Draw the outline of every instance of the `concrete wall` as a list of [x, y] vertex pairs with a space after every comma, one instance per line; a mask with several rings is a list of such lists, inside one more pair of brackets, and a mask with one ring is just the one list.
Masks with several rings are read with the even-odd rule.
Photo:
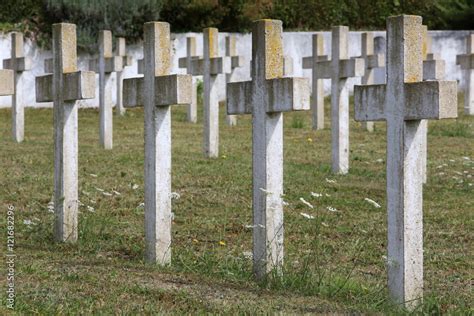
[[[465, 53], [465, 38], [471, 31], [430, 31], [429, 33], [433, 38], [433, 51], [439, 53], [446, 62], [446, 80], [461, 80], [461, 71], [455, 64], [455, 59], [457, 54]], [[311, 78], [311, 71], [302, 69], [302, 57], [311, 55], [312, 32], [285, 32], [283, 36], [285, 55], [291, 56], [294, 61], [294, 71], [293, 75]], [[33, 62], [33, 69], [24, 74], [24, 80], [27, 106], [33, 107], [46, 106], [51, 106], [51, 103], [39, 104], [35, 102], [34, 85], [34, 77], [43, 74], [44, 59], [52, 56], [50, 51], [40, 49], [28, 39], [25, 45], [25, 53]], [[173, 73], [185, 73], [184, 69], [177, 69], [178, 57], [184, 57], [186, 53], [186, 36], [194, 34], [197, 38], [197, 52], [202, 55], [202, 33], [188, 33], [184, 34], [172, 34], [173, 44]], [[236, 70], [239, 80], [250, 80], [251, 34], [237, 34], [237, 50], [239, 55], [245, 56], [246, 60], [245, 67]], [[143, 58], [143, 50], [141, 45], [129, 45], [126, 52], [134, 58], [134, 64], [124, 70], [124, 78], [137, 76], [137, 59]], [[360, 56], [360, 32], [351, 32], [349, 39], [349, 50], [350, 56]], [[0, 34], [0, 60], [9, 58], [11, 44], [9, 34]], [[331, 47], [330, 42], [331, 36], [330, 32], [321, 32], [324, 36], [326, 54], [330, 54]], [[79, 57], [79, 68], [86, 71], [87, 59], [93, 57], [82, 53]], [[94, 100], [88, 100], [81, 103], [81, 107], [93, 107], [98, 105], [98, 91]], [[225, 47], [225, 33], [221, 33], [219, 39], [219, 51], [224, 55]], [[9, 107], [11, 103], [10, 97], [0, 97], [0, 107]], [[223, 87], [219, 89], [221, 101], [225, 99], [224, 79], [221, 75], [220, 82]], [[376, 73], [376, 79], [379, 83], [384, 77], [383, 70]], [[326, 79], [325, 90], [328, 94], [330, 81]], [[385, 32], [376, 32], [375, 36], [385, 37]], [[360, 79], [351, 79], [352, 84], [358, 83]], [[113, 97], [115, 103], [115, 91]]]

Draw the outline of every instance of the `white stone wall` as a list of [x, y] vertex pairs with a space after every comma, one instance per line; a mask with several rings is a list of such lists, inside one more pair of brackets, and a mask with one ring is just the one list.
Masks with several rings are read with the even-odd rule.
[[[440, 54], [446, 62], [446, 80], [460, 80], [461, 74], [459, 67], [455, 65], [455, 59], [457, 54], [465, 53], [465, 38], [471, 31], [430, 31], [429, 33], [433, 38], [433, 51]], [[311, 71], [302, 69], [302, 57], [311, 55], [312, 32], [285, 32], [283, 38], [285, 55], [291, 56], [294, 61], [294, 76], [305, 76], [311, 80]], [[33, 69], [24, 74], [25, 90], [25, 98], [28, 107], [52, 106], [50, 103], [39, 104], [35, 102], [35, 94], [34, 77], [43, 74], [44, 59], [52, 56], [50, 51], [40, 49], [28, 39], [25, 45], [25, 55], [32, 59]], [[173, 67], [172, 72], [179, 73], [185, 73], [185, 69], [177, 69], [178, 58], [186, 56], [186, 36], [194, 34], [197, 38], [197, 53], [202, 55], [202, 33], [181, 33], [172, 35], [173, 41]], [[240, 80], [250, 80], [251, 34], [237, 34], [237, 53], [246, 57], [245, 67], [236, 70], [236, 76]], [[137, 72], [137, 59], [143, 58], [143, 50], [142, 45], [137, 44], [127, 46], [127, 54], [133, 56], [134, 62], [132, 66], [126, 68], [124, 72], [124, 78], [136, 76]], [[360, 56], [360, 37], [361, 32], [350, 32], [349, 56]], [[10, 57], [10, 34], [0, 34], [0, 60]], [[331, 32], [322, 32], [324, 36], [326, 54], [330, 54], [331, 46]], [[87, 59], [92, 56], [85, 54], [79, 54], [79, 68], [87, 71]], [[94, 100], [81, 101], [80, 107], [98, 107], [98, 92]], [[219, 51], [223, 55], [225, 51], [225, 33], [220, 33], [219, 42]], [[11, 103], [11, 97], [0, 97], [0, 107], [9, 107]], [[221, 101], [225, 99], [224, 76], [220, 77], [221, 88], [219, 97]], [[325, 79], [325, 92], [329, 92], [330, 81]], [[376, 81], [384, 77], [379, 71], [376, 75]], [[375, 36], [385, 36], [385, 32], [378, 31]], [[359, 83], [360, 79], [351, 79], [352, 84]], [[113, 101], [115, 104], [115, 92], [113, 92]], [[112, 79], [115, 80], [115, 74]]]

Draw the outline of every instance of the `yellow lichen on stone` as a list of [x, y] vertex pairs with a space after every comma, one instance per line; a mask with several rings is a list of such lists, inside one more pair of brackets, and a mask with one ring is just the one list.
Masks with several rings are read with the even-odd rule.
[[278, 78], [283, 76], [283, 58], [282, 35], [282, 22], [277, 20], [264, 20], [265, 26], [265, 59], [266, 79]]
[[59, 40], [59, 49], [61, 50], [57, 56], [61, 58], [62, 73], [71, 73], [77, 71], [77, 63], [76, 40], [76, 26], [73, 24], [63, 23], [53, 24], [53, 32], [58, 32]]

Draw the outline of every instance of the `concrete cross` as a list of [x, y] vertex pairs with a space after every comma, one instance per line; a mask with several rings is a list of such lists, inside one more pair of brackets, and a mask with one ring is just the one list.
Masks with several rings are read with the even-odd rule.
[[466, 115], [474, 115], [474, 34], [467, 35], [466, 42], [467, 45], [466, 50], [466, 54], [458, 55], [456, 57], [456, 64], [460, 66], [463, 71], [464, 83], [465, 83], [464, 100], [464, 111]]
[[332, 42], [331, 49], [332, 55], [330, 61], [317, 61], [318, 70], [315, 79], [331, 79], [331, 116], [332, 120], [331, 124], [332, 144], [332, 170], [334, 173], [347, 174], [349, 167], [349, 111], [348, 107], [349, 99], [349, 93], [347, 83], [347, 79], [351, 77], [355, 77], [364, 75], [364, 59], [360, 58], [349, 58], [348, 53], [348, 37], [349, 29], [345, 26], [337, 26], [332, 28]]
[[3, 68], [13, 70], [15, 87], [14, 85], [14, 93], [12, 96], [12, 132], [14, 141], [21, 142], [24, 140], [24, 105], [23, 94], [25, 93], [23, 85], [22, 73], [31, 69], [31, 63], [30, 59], [24, 56], [24, 51], [23, 34], [19, 32], [13, 32], [11, 35], [11, 58], [3, 60]]
[[[428, 34], [428, 30], [426, 25], [422, 25], [423, 47], [422, 45], [423, 68], [423, 80], [443, 80], [445, 73], [445, 61], [437, 54], [432, 53], [432, 38]], [[422, 134], [422, 144], [421, 151], [420, 155], [423, 162], [422, 165], [422, 177], [424, 185], [427, 181], [427, 144], [428, 124], [428, 120], [421, 120], [420, 127]]]
[[[116, 71], [116, 108], [117, 114], [121, 115], [125, 115], [125, 109], [123, 105], [122, 94], [123, 96], [123, 69]], [[132, 60], [131, 56], [126, 56], [126, 40], [122, 37], [118, 37], [116, 40], [116, 56], [122, 57], [122, 64], [123, 68], [132, 64]]]
[[313, 34], [312, 39], [312, 56], [302, 58], [303, 69], [312, 69], [312, 96], [311, 100], [312, 122], [312, 129], [317, 130], [324, 129], [324, 100], [323, 79], [317, 79], [318, 67], [318, 61], [328, 61], [328, 56], [324, 54], [324, 39], [322, 34]]
[[218, 157], [219, 147], [219, 115], [218, 86], [217, 81], [219, 75], [229, 73], [231, 70], [230, 59], [226, 57], [218, 57], [218, 28], [207, 28], [203, 30], [203, 37], [204, 41], [203, 50], [204, 55], [202, 59], [195, 58], [191, 60], [191, 73], [193, 76], [198, 75], [203, 75], [203, 79], [204, 91], [203, 95], [204, 117], [203, 150], [206, 157], [213, 158]]
[[[365, 62], [365, 73], [361, 79], [361, 85], [367, 85], [374, 84], [374, 72], [376, 68], [380, 68], [385, 67], [385, 58], [384, 54], [374, 54], [374, 32], [365, 32], [361, 34], [361, 58], [363, 58]], [[374, 122], [370, 122], [362, 122], [362, 127], [370, 132], [374, 132]]]
[[112, 35], [111, 31], [105, 30], [99, 32], [99, 59], [90, 60], [90, 69], [99, 73], [99, 102], [100, 124], [99, 132], [100, 136], [100, 144], [105, 149], [112, 149], [113, 145], [113, 130], [112, 99], [112, 82], [111, 73], [123, 70], [123, 57], [119, 56], [113, 56], [112, 49]]
[[388, 224], [388, 251], [387, 260], [389, 293], [393, 299], [409, 308], [416, 306], [423, 295], [423, 267], [422, 168], [423, 161], [420, 155], [424, 130], [420, 127], [422, 119], [440, 119], [457, 117], [457, 106], [456, 81], [421, 81], [423, 72], [422, 63], [422, 17], [402, 15], [387, 18], [387, 84], [377, 85], [356, 86], [354, 91], [355, 117], [356, 121], [387, 121], [387, 200]]
[[56, 241], [73, 242], [77, 241], [78, 235], [78, 111], [77, 100], [95, 98], [95, 73], [88, 71], [84, 72], [77, 69], [76, 39], [76, 26], [72, 24], [61, 23], [53, 25], [53, 73], [36, 77], [36, 102], [54, 102], [54, 184], [55, 234]]
[[[201, 58], [196, 54], [196, 39], [194, 36], [186, 37], [186, 48], [187, 52], [186, 57], [179, 58], [178, 61], [179, 68], [186, 68], [188, 74], [191, 74], [191, 62], [193, 59], [197, 59]], [[197, 80], [193, 77], [192, 94], [192, 98], [191, 102], [188, 106], [187, 117], [188, 122], [195, 123], [197, 122]]]
[[170, 24], [163, 22], [149, 22], [144, 24], [144, 77], [127, 79], [124, 80], [124, 106], [129, 107], [144, 106], [145, 126], [145, 221], [146, 261], [165, 265], [171, 263], [171, 224], [172, 220], [171, 201], [171, 105], [178, 104], [189, 104], [191, 100], [192, 77], [188, 75], [170, 75], [171, 66], [170, 45]]
[[283, 263], [283, 205], [282, 201], [283, 185], [283, 112], [309, 109], [310, 90], [308, 80], [304, 78], [297, 78], [283, 77], [283, 59], [282, 22], [277, 20], [259, 20], [253, 23], [252, 36], [252, 81], [238, 82], [227, 84], [227, 111], [228, 115], [245, 114], [252, 114], [253, 143], [252, 147], [253, 157], [253, 250], [254, 274], [260, 279], [273, 270], [280, 271]]
[[[237, 55], [236, 44], [236, 39], [235, 35], [228, 35], [225, 39], [225, 55], [231, 59], [231, 72], [226, 75], [226, 84], [235, 81], [235, 73], [234, 68], [242, 67], [245, 61], [244, 57]], [[237, 123], [237, 115], [227, 115], [226, 118], [227, 124], [234, 127]]]

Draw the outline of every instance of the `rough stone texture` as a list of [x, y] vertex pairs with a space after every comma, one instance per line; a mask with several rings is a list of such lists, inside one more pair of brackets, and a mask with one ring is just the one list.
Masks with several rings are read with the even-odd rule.
[[[283, 261], [283, 206], [282, 202], [283, 184], [283, 115], [280, 111], [303, 110], [309, 110], [309, 84], [306, 78], [283, 78], [283, 63], [282, 22], [275, 20], [259, 20], [254, 23], [252, 31], [252, 81], [238, 82], [227, 84], [227, 114], [252, 114], [253, 118], [252, 122], [253, 180], [253, 254], [254, 272], [257, 278], [261, 279], [268, 273], [273, 270], [281, 272]], [[282, 101], [281, 105], [278, 100]]]
[[403, 303], [407, 308], [414, 309], [423, 297], [423, 236], [422, 197], [423, 159], [420, 155], [421, 150], [426, 150], [423, 146], [423, 133], [427, 131], [421, 127], [421, 120], [430, 119], [453, 118], [457, 116], [457, 106], [456, 82], [444, 81], [429, 81], [421, 82], [423, 73], [422, 64], [423, 55], [422, 50], [423, 35], [421, 21], [421, 17], [405, 15], [387, 18], [387, 85], [356, 86], [354, 92], [355, 112], [356, 120], [387, 120], [387, 201], [388, 223], [388, 251], [387, 260], [389, 293], [392, 299], [398, 303]]
[[110, 60], [113, 58], [112, 51], [112, 32], [105, 30], [99, 32], [99, 95], [100, 133], [100, 144], [105, 149], [112, 149], [113, 145], [113, 134], [112, 89], [111, 72], [106, 72], [106, 58]]
[[456, 64], [460, 65], [463, 72], [463, 80], [465, 84], [464, 97], [464, 108], [465, 114], [470, 115], [474, 115], [474, 34], [471, 34], [466, 37], [466, 54], [456, 56]]
[[191, 100], [192, 77], [188, 75], [170, 75], [170, 24], [163, 22], [150, 22], [144, 24], [144, 78], [124, 79], [124, 94], [123, 99], [125, 107], [143, 105], [145, 114], [145, 219], [146, 261], [163, 265], [171, 264], [171, 224], [172, 220], [171, 203], [171, 111], [170, 106], [174, 104], [189, 104]]
[[122, 94], [123, 96], [123, 70], [126, 66], [130, 66], [132, 63], [131, 57], [126, 55], [126, 40], [122, 37], [118, 37], [116, 41], [116, 56], [122, 58], [122, 69], [116, 71], [116, 108], [117, 114], [121, 115], [125, 115], [125, 108], [123, 105]]
[[[377, 68], [385, 67], [385, 56], [382, 54], [374, 54], [374, 32], [366, 32], [361, 35], [362, 46], [361, 47], [361, 56], [365, 61], [365, 73], [361, 80], [361, 84], [365, 85], [369, 85], [374, 84], [374, 69]], [[374, 122], [365, 121], [361, 123], [363, 128], [370, 132], [374, 132]]]
[[[186, 68], [189, 75], [191, 72], [191, 62], [193, 58], [198, 58], [196, 51], [196, 37], [192, 36], [186, 38], [186, 57], [182, 58], [179, 58], [178, 62], [180, 68]], [[197, 82], [196, 78], [193, 78], [192, 89], [192, 97], [191, 102], [188, 106], [187, 115], [187, 121], [193, 123], [197, 123]]]
[[0, 96], [6, 96], [13, 95], [14, 93], [14, 75], [12, 70], [10, 70], [0, 69]]
[[23, 78], [22, 73], [30, 69], [31, 68], [30, 59], [25, 57], [24, 55], [23, 34], [19, 32], [11, 32], [11, 58], [3, 61], [3, 68], [13, 70], [14, 78], [14, 93], [12, 96], [12, 135], [15, 142], [22, 142], [24, 139], [24, 108], [25, 104], [23, 98], [25, 93], [24, 91]]
[[347, 174], [349, 167], [349, 110], [348, 106], [349, 98], [349, 93], [347, 83], [347, 78], [361, 76], [364, 74], [364, 60], [360, 58], [349, 59], [348, 50], [348, 27], [342, 26], [337, 26], [332, 28], [332, 52], [331, 61], [319, 61], [321, 68], [321, 74], [317, 73], [317, 78], [331, 78], [331, 116], [332, 120], [331, 124], [332, 144], [332, 170], [334, 173]]
[[72, 24], [61, 23], [53, 25], [53, 74], [37, 77], [36, 88], [38, 102], [54, 101], [54, 197], [55, 219], [55, 237], [58, 242], [76, 242], [78, 235], [78, 142], [77, 99], [84, 98], [94, 98], [95, 84], [94, 72], [77, 72], [76, 37], [76, 26]]
[[[243, 66], [245, 59], [241, 56], [237, 56], [236, 43], [236, 39], [235, 35], [230, 35], [225, 38], [226, 42], [225, 43], [225, 56], [231, 58], [231, 72], [225, 75], [226, 80], [226, 84], [235, 81], [235, 73], [234, 69]], [[229, 126], [235, 126], [237, 123], [237, 116], [233, 115], [226, 115], [226, 121]]]
[[322, 34], [314, 34], [312, 38], [312, 56], [303, 58], [303, 69], [312, 69], [312, 97], [311, 101], [312, 119], [312, 129], [317, 130], [324, 129], [324, 102], [323, 79], [318, 79], [317, 74], [319, 70], [318, 67], [318, 61], [328, 60], [328, 57], [324, 53], [324, 39]]

